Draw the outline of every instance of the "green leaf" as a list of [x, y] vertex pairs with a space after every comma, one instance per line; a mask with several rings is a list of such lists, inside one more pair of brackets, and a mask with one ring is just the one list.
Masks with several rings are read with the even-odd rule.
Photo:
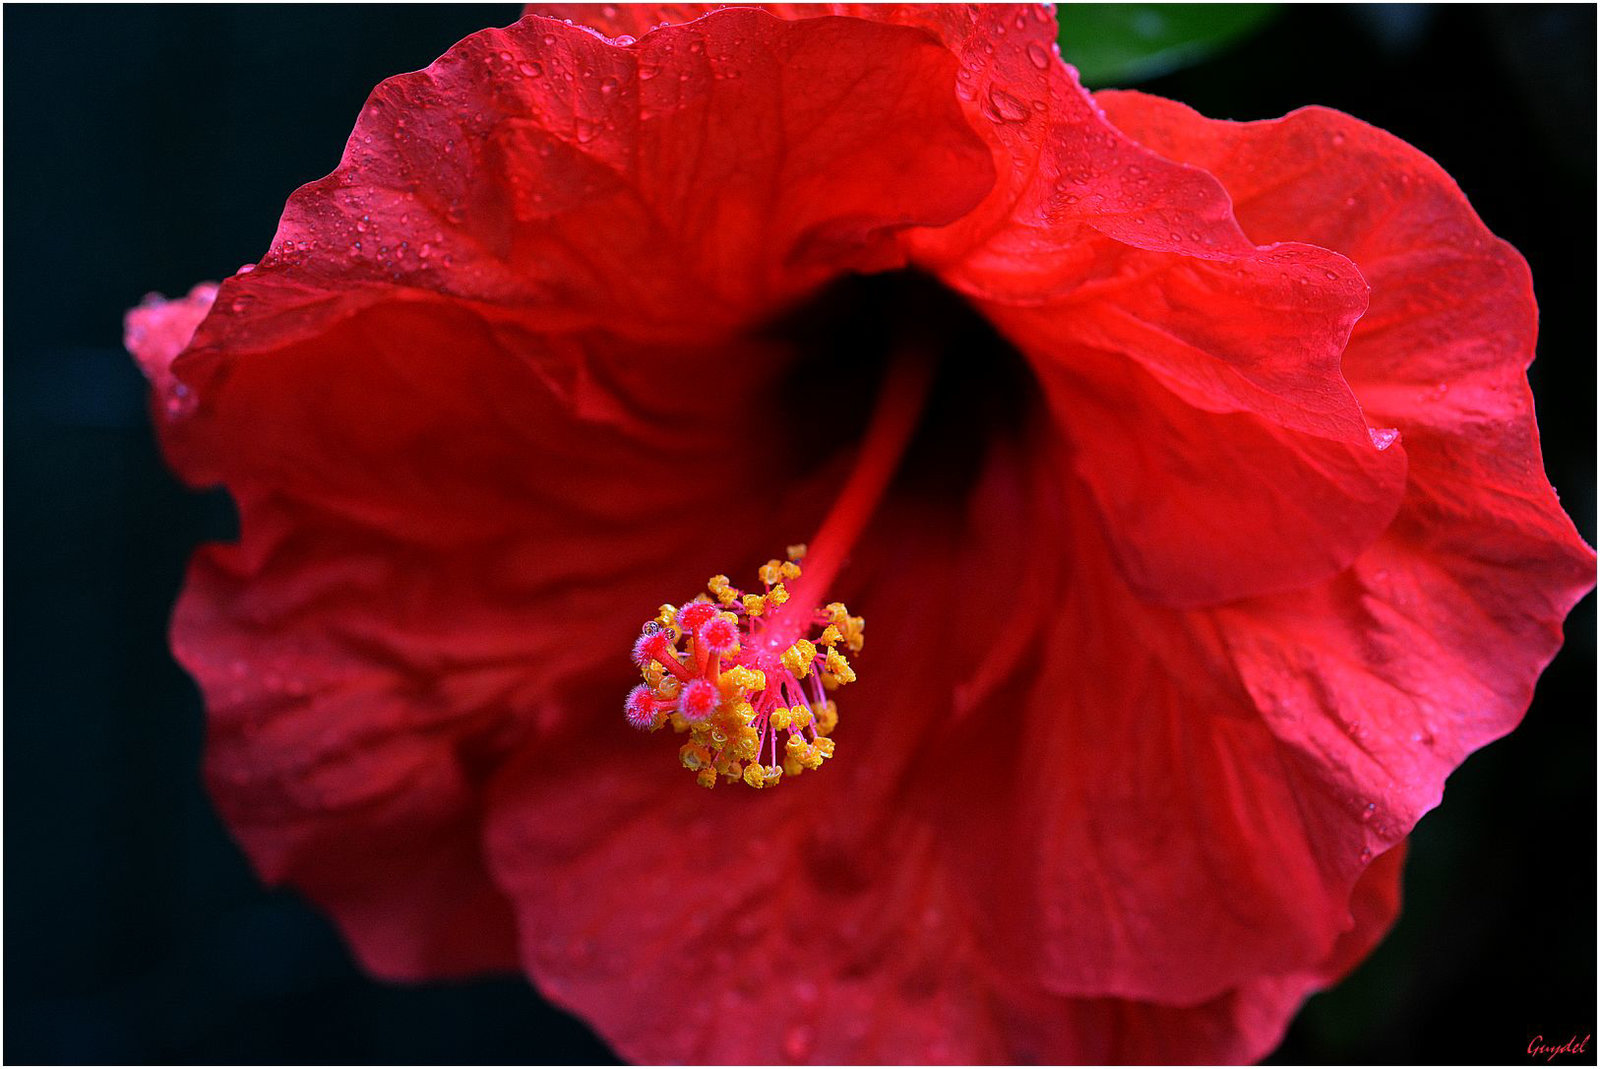
[[1202, 4], [1061, 4], [1057, 8], [1063, 57], [1078, 68], [1085, 86], [1096, 88], [1126, 85], [1156, 77], [1201, 61], [1258, 30], [1278, 13], [1279, 4], [1210, 3]]

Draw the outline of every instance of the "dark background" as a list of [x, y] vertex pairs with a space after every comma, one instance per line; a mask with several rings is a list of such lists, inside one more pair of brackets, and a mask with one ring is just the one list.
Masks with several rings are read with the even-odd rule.
[[[122, 312], [150, 289], [177, 296], [197, 280], [222, 278], [264, 251], [288, 193], [332, 169], [365, 95], [382, 77], [425, 65], [462, 35], [515, 18], [514, 7], [211, 8], [7, 7], [4, 12], [5, 163], [5, 707], [5, 1053], [9, 1062], [589, 1062], [613, 1060], [582, 1024], [543, 1004], [520, 979], [403, 988], [365, 980], [326, 921], [291, 893], [262, 890], [211, 811], [197, 781], [202, 718], [196, 691], [165, 650], [165, 622], [192, 544], [228, 534], [226, 504], [185, 492], [162, 468], [144, 409], [144, 384], [120, 346]], [[1433, 155], [1461, 184], [1489, 225], [1531, 261], [1543, 319], [1534, 373], [1549, 473], [1587, 540], [1595, 542], [1595, 7], [1290, 7], [1255, 36], [1205, 63], [1142, 85], [1222, 118], [1266, 118], [1310, 102], [1333, 105], [1390, 130]], [[1414, 835], [1405, 913], [1391, 938], [1345, 985], [1310, 1002], [1274, 1058], [1297, 1062], [1520, 1063], [1534, 1034], [1555, 1042], [1595, 1030], [1595, 633], [1592, 595], [1570, 618], [1568, 647], [1546, 674], [1523, 728], [1468, 761]]]

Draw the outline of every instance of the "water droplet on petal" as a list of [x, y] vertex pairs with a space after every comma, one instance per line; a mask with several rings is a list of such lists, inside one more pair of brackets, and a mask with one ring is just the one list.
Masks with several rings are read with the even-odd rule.
[[1048, 68], [1051, 57], [1048, 51], [1039, 43], [1035, 41], [1028, 44], [1026, 52], [1031, 63], [1039, 70], [1044, 70]]
[[1386, 450], [1397, 440], [1399, 433], [1396, 428], [1369, 428], [1369, 436], [1376, 449], [1380, 451]]
[[1028, 117], [1030, 109], [1018, 99], [997, 86], [991, 85], [988, 95], [988, 106], [985, 110], [987, 115], [993, 122], [1018, 122]]

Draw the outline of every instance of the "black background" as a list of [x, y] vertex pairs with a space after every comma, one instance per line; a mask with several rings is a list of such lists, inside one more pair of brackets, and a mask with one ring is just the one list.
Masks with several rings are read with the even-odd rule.
[[[327, 921], [290, 893], [262, 890], [210, 810], [197, 781], [202, 716], [195, 690], [166, 653], [165, 624], [191, 546], [228, 533], [226, 504], [184, 492], [161, 466], [144, 410], [144, 384], [120, 346], [122, 312], [150, 289], [177, 296], [197, 280], [222, 278], [264, 251], [288, 192], [332, 169], [364, 97], [382, 77], [425, 65], [464, 34], [514, 19], [514, 7], [7, 8], [4, 13], [5, 105], [5, 856], [5, 1056], [12, 1062], [592, 1062], [613, 1060], [582, 1024], [542, 1003], [519, 978], [410, 988], [373, 983], [358, 973]], [[1540, 300], [1543, 331], [1533, 375], [1550, 475], [1589, 542], [1595, 541], [1595, 9], [1591, 7], [1383, 7], [1292, 7], [1256, 37], [1205, 64], [1142, 86], [1223, 118], [1269, 118], [1308, 102], [1335, 106], [1392, 131], [1435, 157], [1463, 186], [1490, 227], [1528, 256]], [[1513, 736], [1470, 759], [1414, 835], [1405, 913], [1391, 938], [1344, 986], [1313, 999], [1274, 1058], [1302, 1062], [1521, 1062], [1534, 1034], [1558, 1042], [1595, 1028], [1595, 633], [1592, 595], [1570, 618], [1568, 647], [1545, 676], [1525, 725]]]

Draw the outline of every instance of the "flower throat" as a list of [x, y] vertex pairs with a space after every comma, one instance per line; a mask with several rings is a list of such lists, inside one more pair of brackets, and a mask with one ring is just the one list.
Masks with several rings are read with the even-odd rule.
[[763, 591], [746, 593], [721, 574], [710, 578], [706, 593], [679, 606], [662, 605], [634, 644], [633, 657], [644, 681], [628, 695], [625, 707], [627, 721], [639, 730], [656, 731], [667, 725], [689, 736], [678, 752], [701, 786], [713, 788], [720, 779], [762, 789], [821, 766], [835, 751], [831, 734], [838, 721], [837, 705], [827, 694], [857, 678], [846, 656], [861, 651], [865, 621], [838, 602], [823, 603], [824, 597], [892, 477], [922, 413], [932, 377], [932, 363], [921, 349], [902, 348], [890, 359], [855, 467], [811, 544], [789, 546], [785, 560], [771, 560], [758, 571]]

